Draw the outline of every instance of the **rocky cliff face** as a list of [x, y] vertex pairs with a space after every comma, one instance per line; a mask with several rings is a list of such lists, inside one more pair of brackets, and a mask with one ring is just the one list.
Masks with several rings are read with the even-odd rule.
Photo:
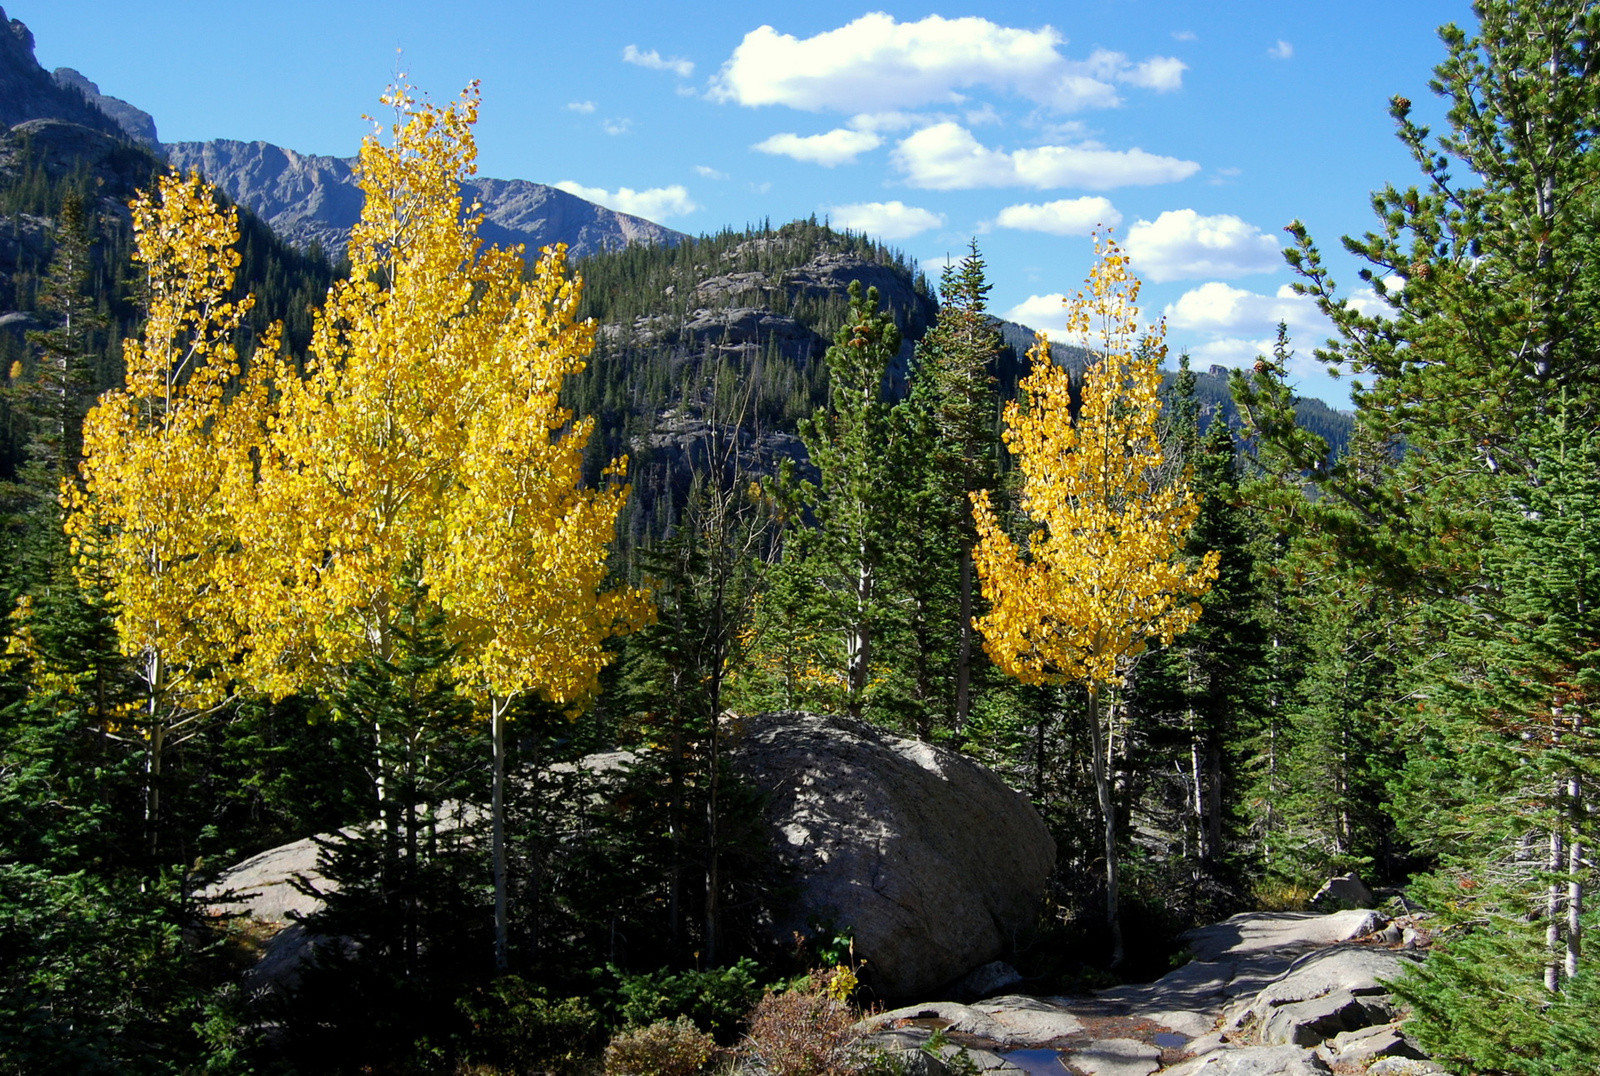
[[[169, 163], [181, 170], [196, 169], [233, 199], [262, 217], [280, 237], [304, 249], [316, 243], [335, 259], [346, 251], [351, 227], [358, 221], [363, 197], [355, 182], [352, 159], [302, 154], [264, 142], [214, 141], [173, 143], [164, 147]], [[637, 242], [673, 245], [686, 236], [641, 218], [612, 211], [556, 189], [528, 181], [478, 178], [463, 184], [463, 199], [481, 201], [486, 219], [480, 233], [486, 241], [503, 246], [524, 242], [531, 253], [546, 245], [564, 241], [575, 258]]]
[[0, 8], [0, 131], [30, 120], [53, 119], [79, 124], [105, 133], [118, 134], [121, 130], [107, 115], [92, 105], [78, 89], [61, 85], [39, 65], [34, 55], [34, 37], [20, 20], [7, 20], [4, 11]]
[[149, 149], [159, 151], [160, 145], [154, 120], [149, 114], [121, 99], [101, 93], [98, 85], [74, 69], [67, 67], [57, 67], [51, 76], [58, 86], [78, 93], [90, 104], [115, 122], [128, 137]]

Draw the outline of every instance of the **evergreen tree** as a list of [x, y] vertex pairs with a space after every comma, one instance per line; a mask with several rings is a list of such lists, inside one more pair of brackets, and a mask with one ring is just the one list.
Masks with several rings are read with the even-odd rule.
[[830, 379], [830, 407], [801, 425], [801, 434], [820, 479], [802, 493], [815, 515], [815, 531], [792, 531], [782, 570], [815, 579], [817, 626], [841, 640], [843, 653], [839, 695], [846, 711], [861, 716], [871, 681], [874, 647], [884, 621], [885, 596], [880, 591], [900, 484], [885, 469], [890, 455], [890, 407], [882, 392], [889, 365], [900, 349], [901, 335], [891, 311], [880, 309], [877, 290], [851, 283], [849, 316], [826, 354]]

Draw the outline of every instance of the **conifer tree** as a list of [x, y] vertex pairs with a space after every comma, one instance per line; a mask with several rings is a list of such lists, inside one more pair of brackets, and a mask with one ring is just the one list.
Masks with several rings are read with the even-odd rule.
[[883, 384], [889, 365], [900, 349], [901, 335], [891, 311], [880, 309], [876, 288], [863, 292], [859, 281], [851, 283], [849, 313], [827, 353], [831, 392], [829, 409], [801, 425], [801, 435], [820, 476], [819, 484], [804, 495], [813, 506], [818, 528], [813, 534], [800, 533], [793, 562], [785, 552], [786, 570], [802, 572], [820, 581], [820, 612], [826, 628], [842, 637], [844, 654], [842, 683], [844, 707], [854, 716], [861, 716], [870, 680], [874, 646], [882, 618], [883, 597], [879, 592], [888, 546], [896, 485], [885, 473], [890, 433], [889, 404], [883, 399]]

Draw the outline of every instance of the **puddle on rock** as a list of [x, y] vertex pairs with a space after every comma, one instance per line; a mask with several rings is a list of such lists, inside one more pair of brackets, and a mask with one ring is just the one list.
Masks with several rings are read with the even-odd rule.
[[999, 1055], [1007, 1062], [1032, 1076], [1071, 1076], [1063, 1063], [1059, 1051], [1046, 1049], [1026, 1049], [1020, 1050], [1003, 1051]]
[[1153, 1036], [1153, 1044], [1164, 1049], [1180, 1049], [1186, 1046], [1189, 1041], [1189, 1036], [1172, 1032], [1156, 1032]]

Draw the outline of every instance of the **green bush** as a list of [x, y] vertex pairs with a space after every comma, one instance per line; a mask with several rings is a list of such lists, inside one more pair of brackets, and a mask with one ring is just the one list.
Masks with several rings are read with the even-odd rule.
[[517, 1072], [542, 1071], [552, 1066], [569, 1066], [596, 1053], [602, 1040], [602, 1020], [585, 999], [575, 997], [550, 999], [542, 988], [531, 986], [515, 975], [506, 975], [458, 1002], [457, 1006], [472, 1026], [460, 1050], [467, 1064]]
[[646, 1027], [624, 1030], [613, 1037], [604, 1054], [604, 1076], [691, 1076], [703, 1068], [716, 1053], [716, 1044], [710, 1036], [699, 1030], [687, 1016], [680, 1016], [671, 1022], [658, 1021]]
[[619, 980], [619, 1017], [626, 1026], [640, 1028], [685, 1016], [723, 1045], [731, 1045], [736, 1038], [744, 1017], [761, 997], [762, 991], [756, 979], [758, 964], [747, 957], [728, 967], [703, 971], [671, 972], [665, 969], [650, 973], [630, 974], [611, 969]]

